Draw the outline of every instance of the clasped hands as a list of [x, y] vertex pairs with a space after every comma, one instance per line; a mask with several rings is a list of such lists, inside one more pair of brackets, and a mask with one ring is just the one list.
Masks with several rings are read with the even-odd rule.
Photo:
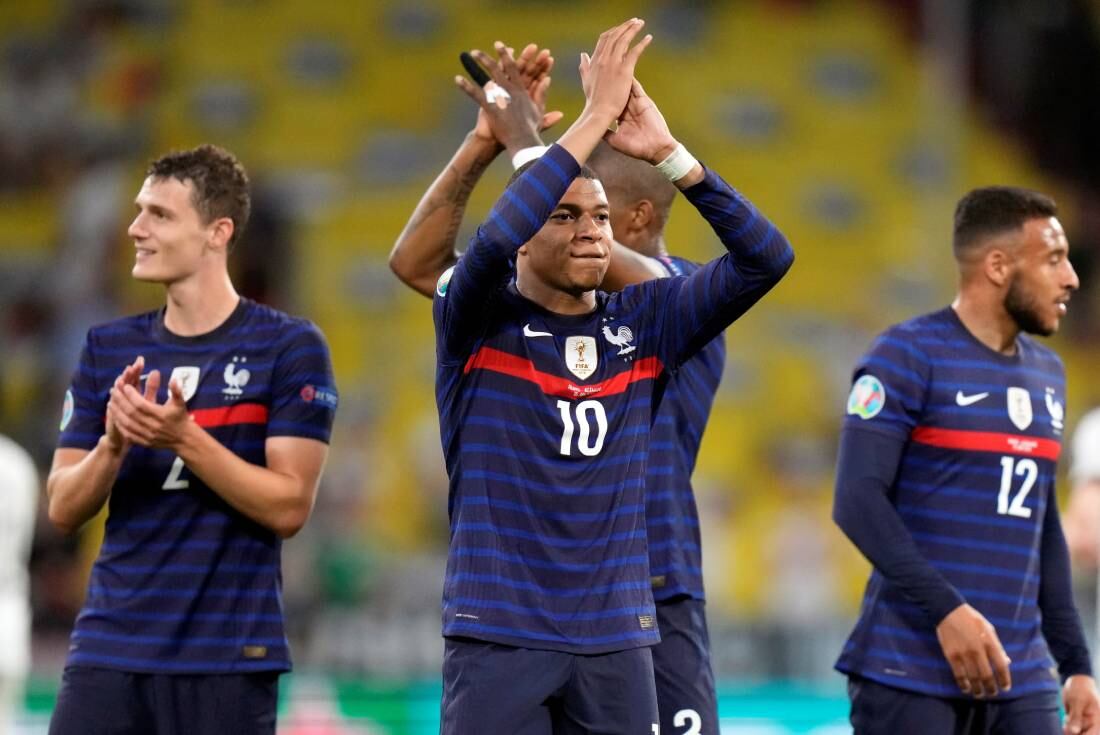
[[108, 446], [114, 451], [121, 454], [134, 444], [157, 449], [177, 449], [183, 441], [191, 421], [179, 381], [174, 379], [169, 382], [167, 400], [162, 404], [157, 404], [157, 396], [161, 383], [161, 371], [153, 370], [146, 376], [143, 390], [140, 384], [144, 367], [144, 358], [140, 356], [128, 365], [115, 381], [111, 389], [106, 414], [106, 434]]

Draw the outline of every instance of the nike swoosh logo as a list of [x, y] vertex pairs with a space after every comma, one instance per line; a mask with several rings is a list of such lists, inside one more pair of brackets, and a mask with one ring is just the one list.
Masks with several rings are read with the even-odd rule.
[[541, 331], [535, 331], [531, 329], [529, 323], [524, 325], [523, 332], [525, 337], [553, 337], [552, 333]]
[[989, 392], [984, 392], [971, 395], [964, 395], [961, 390], [956, 393], [956, 403], [960, 406], [968, 406], [978, 402], [989, 396]]

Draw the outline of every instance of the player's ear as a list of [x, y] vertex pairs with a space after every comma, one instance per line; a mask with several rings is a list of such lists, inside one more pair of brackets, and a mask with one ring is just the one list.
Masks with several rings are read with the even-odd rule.
[[647, 199], [642, 199], [635, 203], [631, 210], [630, 223], [633, 228], [640, 230], [647, 229], [654, 218], [655, 210], [653, 203]]
[[987, 278], [998, 287], [1003, 287], [1009, 282], [1014, 268], [1014, 259], [1003, 249], [994, 247], [989, 249], [985, 255], [982, 262], [984, 272]]
[[228, 245], [235, 229], [234, 224], [232, 219], [228, 217], [223, 217], [213, 220], [208, 228], [209, 236], [209, 244], [212, 248], [224, 251], [228, 249]]

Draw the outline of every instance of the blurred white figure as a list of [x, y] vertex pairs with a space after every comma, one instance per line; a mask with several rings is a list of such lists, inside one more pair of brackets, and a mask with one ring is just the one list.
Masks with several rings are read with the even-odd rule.
[[38, 472], [30, 455], [16, 443], [0, 434], [0, 555], [0, 735], [5, 735], [13, 729], [15, 718], [21, 710], [24, 685], [29, 669], [31, 620], [28, 566], [40, 488]]
[[1100, 566], [1100, 408], [1095, 408], [1082, 417], [1074, 431], [1071, 443], [1072, 461], [1070, 472], [1072, 487], [1070, 500], [1063, 521], [1066, 538], [1073, 561], [1078, 565], [1094, 569]]
[[[1072, 462], [1070, 467], [1071, 495], [1063, 520], [1064, 531], [1072, 560], [1076, 568], [1100, 573], [1100, 408], [1094, 408], [1082, 417], [1074, 431], [1071, 442]], [[1100, 642], [1100, 578], [1098, 578], [1095, 614], [1096, 628], [1094, 632]]]

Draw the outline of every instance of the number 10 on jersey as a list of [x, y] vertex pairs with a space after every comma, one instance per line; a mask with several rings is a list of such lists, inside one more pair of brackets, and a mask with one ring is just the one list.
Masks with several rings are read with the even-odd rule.
[[[603, 447], [608, 427], [606, 412], [601, 403], [595, 400], [587, 400], [574, 404], [564, 400], [557, 401], [563, 425], [563, 429], [560, 444], [560, 454], [564, 456], [572, 456], [574, 434], [577, 434], [576, 447], [582, 455], [591, 457], [599, 454]], [[575, 422], [573, 416], [574, 411], [576, 416]], [[592, 425], [595, 421], [595, 432]]]

